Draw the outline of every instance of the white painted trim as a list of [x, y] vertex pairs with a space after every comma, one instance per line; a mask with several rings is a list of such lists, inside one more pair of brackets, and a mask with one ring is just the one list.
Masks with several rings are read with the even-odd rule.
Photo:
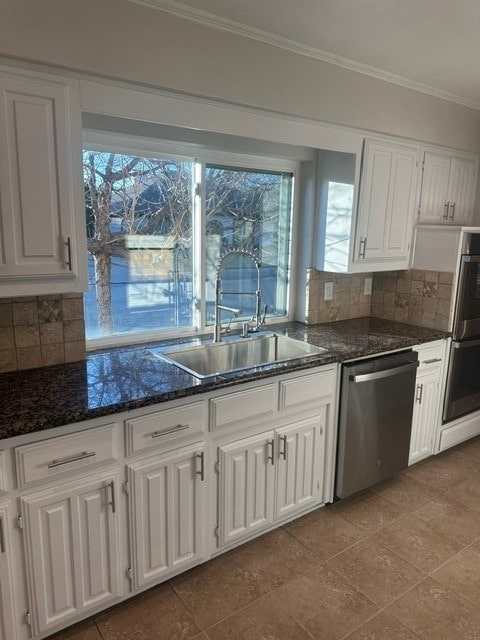
[[92, 149], [100, 151], [114, 151], [133, 154], [144, 153], [154, 158], [164, 159], [166, 158], [183, 161], [212, 163], [238, 167], [243, 166], [250, 168], [294, 173], [300, 163], [292, 160], [285, 160], [281, 158], [254, 154], [220, 151], [186, 143], [167, 140], [149, 138], [135, 135], [101, 131], [90, 129], [84, 129], [83, 138], [84, 144], [89, 145]]
[[342, 68], [423, 93], [480, 111], [480, 102], [451, 92], [447, 91], [356, 61], [310, 46], [273, 33], [218, 16], [209, 12], [187, 6], [175, 0], [127, 0], [132, 3], [141, 5], [154, 9], [213, 28], [251, 39], [301, 55], [316, 59]]

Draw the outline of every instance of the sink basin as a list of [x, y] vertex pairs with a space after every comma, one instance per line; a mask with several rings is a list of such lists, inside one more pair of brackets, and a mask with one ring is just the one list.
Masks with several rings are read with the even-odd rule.
[[254, 368], [258, 366], [278, 363], [325, 353], [327, 350], [283, 335], [271, 334], [246, 338], [239, 338], [218, 343], [211, 343], [194, 346], [177, 347], [172, 349], [152, 350], [154, 354], [163, 358], [197, 377], [202, 379], [222, 374]]

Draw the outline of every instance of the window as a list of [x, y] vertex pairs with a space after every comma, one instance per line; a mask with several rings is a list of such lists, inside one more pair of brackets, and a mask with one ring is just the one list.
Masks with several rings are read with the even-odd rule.
[[[186, 333], [206, 329], [214, 320], [215, 275], [218, 261], [229, 249], [241, 249], [254, 255], [260, 263], [260, 284], [263, 305], [268, 305], [267, 316], [285, 318], [288, 311], [288, 288], [290, 276], [290, 245], [292, 206], [293, 172], [263, 168], [216, 164], [194, 158], [187, 158], [171, 154], [137, 153], [92, 145], [84, 151], [84, 179], [88, 252], [89, 288], [85, 297], [86, 339], [102, 342], [148, 339], [176, 333]], [[257, 272], [254, 262], [247, 257], [240, 257], [222, 269], [222, 279], [225, 283], [222, 304], [241, 309], [238, 320], [249, 319], [255, 314]]]

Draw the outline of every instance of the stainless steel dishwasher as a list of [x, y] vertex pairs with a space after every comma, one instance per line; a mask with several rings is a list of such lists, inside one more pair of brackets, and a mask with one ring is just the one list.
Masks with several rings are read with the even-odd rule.
[[344, 498], [391, 476], [407, 467], [408, 462], [418, 354], [414, 350], [396, 354], [350, 363], [343, 366], [341, 388], [336, 480], [336, 495], [340, 498]]

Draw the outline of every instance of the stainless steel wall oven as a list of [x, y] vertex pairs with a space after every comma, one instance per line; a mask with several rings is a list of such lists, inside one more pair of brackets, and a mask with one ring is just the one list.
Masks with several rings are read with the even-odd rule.
[[445, 422], [449, 421], [474, 411], [480, 408], [480, 233], [467, 233], [464, 237], [459, 273], [450, 357], [449, 362], [443, 418]]

